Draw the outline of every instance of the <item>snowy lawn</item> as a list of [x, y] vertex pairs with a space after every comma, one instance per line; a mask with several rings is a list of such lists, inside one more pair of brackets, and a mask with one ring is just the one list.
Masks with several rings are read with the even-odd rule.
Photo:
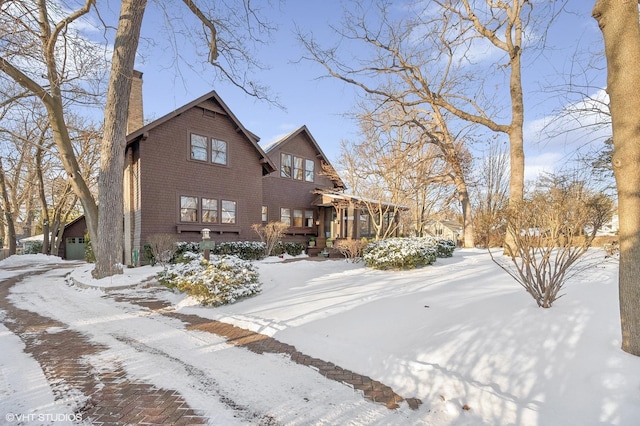
[[[15, 287], [12, 299], [20, 308], [36, 310], [66, 323], [112, 349], [90, 362], [118, 363], [134, 376], [180, 390], [190, 404], [220, 422], [239, 421], [206, 398], [207, 377], [236, 400], [272, 414], [279, 422], [290, 424], [389, 424], [474, 425], [637, 424], [640, 417], [640, 359], [621, 352], [617, 295], [617, 261], [604, 259], [604, 252], [593, 249], [588, 255], [602, 262], [568, 281], [564, 296], [550, 309], [539, 309], [532, 298], [481, 250], [456, 250], [452, 258], [440, 259], [433, 265], [413, 271], [379, 271], [338, 260], [275, 262], [271, 259], [257, 263], [263, 288], [261, 294], [232, 305], [215, 308], [196, 307], [191, 299], [168, 292], [161, 293], [181, 312], [216, 319], [267, 334], [308, 354], [382, 382], [404, 397], [418, 397], [424, 404], [415, 412], [404, 405], [395, 412], [365, 401], [346, 386], [324, 379], [309, 368], [293, 364], [280, 356], [251, 354], [204, 333], [180, 331], [178, 321], [159, 316], [143, 315], [130, 305], [103, 298], [101, 291], [68, 287], [60, 277], [44, 287], [35, 277]], [[19, 340], [0, 329], [5, 356], [0, 356], [0, 385], [13, 389], [13, 366], [34, 371], [28, 357], [22, 353]], [[30, 406], [21, 389], [6, 394], [13, 405], [0, 402], [0, 411]], [[187, 376], [184, 365], [198, 365], [200, 378]], [[141, 280], [151, 268], [137, 268], [130, 280]], [[46, 404], [50, 397], [45, 391], [35, 403]], [[33, 373], [34, 386], [42, 387], [42, 378]], [[122, 343], [135, 340], [133, 348]], [[145, 290], [131, 289], [122, 292], [141, 292]], [[157, 374], [158, 369], [172, 374]]]

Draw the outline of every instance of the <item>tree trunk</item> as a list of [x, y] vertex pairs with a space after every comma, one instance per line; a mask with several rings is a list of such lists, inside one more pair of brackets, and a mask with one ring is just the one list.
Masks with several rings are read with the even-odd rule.
[[618, 195], [620, 254], [619, 279], [619, 292], [622, 338], [622, 350], [640, 357], [640, 255], [640, 121], [637, 114], [640, 109], [640, 32], [638, 1], [597, 0], [593, 12], [593, 17], [597, 20], [603, 34], [607, 64], [607, 91], [609, 95], [612, 120], [614, 153], [612, 160]]
[[[42, 146], [39, 144], [36, 151], [35, 157], [36, 177], [37, 175], [38, 190], [41, 207], [43, 240], [42, 251], [43, 254], [50, 254], [50, 225], [48, 205], [44, 188], [44, 180], [42, 170]], [[43, 140], [40, 141], [42, 144]]]
[[471, 248], [475, 247], [472, 209], [466, 184], [464, 180], [456, 177], [454, 180], [456, 185], [456, 189], [458, 193], [458, 197], [461, 207], [463, 219], [463, 248]]
[[4, 212], [7, 229], [6, 239], [5, 246], [9, 248], [9, 255], [13, 255], [16, 254], [16, 236], [14, 222], [11, 211], [11, 206], [7, 189], [6, 180], [2, 164], [0, 161], [0, 189], [2, 193], [2, 198], [4, 206]]
[[[524, 106], [522, 86], [521, 67], [521, 50], [519, 49], [512, 53], [510, 65], [510, 81], [511, 115], [512, 113], [511, 121], [508, 132], [510, 147], [510, 163], [509, 206], [513, 207], [522, 202], [524, 193], [524, 178], [525, 160], [523, 134], [524, 112]], [[506, 232], [504, 241], [505, 253], [513, 253], [516, 251], [508, 249], [514, 247], [513, 232]]]
[[95, 278], [101, 278], [122, 272], [123, 240], [123, 176], [125, 155], [127, 119], [129, 106], [129, 98], [135, 58], [144, 13], [147, 0], [126, 0], [122, 2], [118, 27], [115, 40], [111, 71], [105, 111], [104, 131], [101, 149], [99, 183], [99, 202], [100, 210], [97, 235], [90, 235], [96, 255], [96, 266], [94, 272]]

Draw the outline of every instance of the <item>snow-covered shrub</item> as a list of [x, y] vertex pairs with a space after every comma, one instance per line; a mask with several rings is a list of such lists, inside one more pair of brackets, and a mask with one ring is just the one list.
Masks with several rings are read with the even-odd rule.
[[217, 243], [213, 252], [213, 254], [220, 255], [233, 255], [245, 260], [259, 260], [264, 257], [265, 249], [265, 242], [245, 241], [243, 242], [225, 242]]
[[437, 257], [440, 258], [452, 257], [454, 251], [456, 247], [456, 241], [449, 239], [436, 239]]
[[178, 263], [185, 262], [186, 260], [191, 258], [191, 255], [200, 253], [200, 246], [199, 242], [176, 242], [176, 250], [171, 260], [171, 263]]
[[375, 241], [366, 246], [363, 251], [363, 260], [367, 266], [377, 269], [411, 269], [431, 264], [435, 262], [438, 252], [436, 239], [430, 238], [390, 238], [383, 240]]
[[159, 282], [171, 288], [175, 288], [194, 297], [203, 305], [216, 306], [233, 303], [242, 298], [256, 294], [261, 291], [261, 285], [258, 280], [258, 274], [252, 264], [235, 256], [211, 256], [210, 261], [205, 261], [201, 255], [185, 251], [183, 257], [185, 261], [171, 265], [158, 274]]
[[32, 241], [25, 245], [25, 247], [23, 251], [23, 254], [37, 254], [42, 253], [43, 246], [43, 242], [41, 241]]
[[305, 249], [305, 245], [301, 243], [293, 242], [278, 242], [274, 247], [272, 251], [272, 255], [277, 256], [281, 255], [285, 253], [292, 256], [297, 256], [303, 253]]

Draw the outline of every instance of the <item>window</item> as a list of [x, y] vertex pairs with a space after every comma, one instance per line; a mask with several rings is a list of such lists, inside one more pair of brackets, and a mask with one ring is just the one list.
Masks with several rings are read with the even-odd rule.
[[268, 220], [268, 210], [267, 206], [262, 206], [261, 214], [262, 218], [262, 222], [267, 222]]
[[282, 153], [281, 156], [281, 177], [285, 177], [290, 178], [292, 177], [292, 157], [290, 154], [286, 154]]
[[303, 158], [295, 157], [294, 157], [293, 178], [297, 180], [303, 180], [304, 170], [303, 168], [304, 160]]
[[294, 209], [293, 212], [293, 226], [296, 227], [302, 227], [303, 225], [303, 212], [302, 210]]
[[211, 139], [211, 162], [216, 164], [220, 164], [227, 165], [227, 142], [215, 139]]
[[194, 160], [203, 161], [210, 161], [211, 163], [225, 165], [227, 164], [227, 142], [220, 140], [196, 134], [191, 134], [190, 149], [190, 158]]
[[294, 156], [291, 154], [281, 153], [281, 164], [280, 177], [291, 178], [296, 180], [310, 182], [314, 182], [315, 176], [315, 164], [314, 160], [301, 157]]
[[226, 200], [222, 200], [222, 223], [231, 224], [236, 224], [236, 202]]
[[371, 236], [370, 229], [370, 218], [368, 214], [366, 213], [360, 213], [359, 218], [359, 224], [360, 236], [363, 237], [367, 237]]
[[211, 223], [218, 223], [218, 200], [206, 198], [202, 198], [202, 222]]
[[195, 134], [191, 134], [191, 159], [205, 161], [207, 161], [208, 157], [207, 150], [207, 137]]
[[198, 197], [194, 197], [180, 196], [180, 220], [183, 222], [197, 222], [198, 201]]
[[305, 159], [305, 181], [309, 182], [313, 182], [314, 180], [314, 161], [312, 160], [307, 159], [306, 161]]
[[287, 208], [281, 208], [281, 212], [280, 217], [281, 215], [280, 221], [284, 223], [289, 226], [291, 226], [291, 210]]
[[314, 225], [314, 214], [313, 210], [305, 210], [305, 226], [308, 227], [313, 227]]

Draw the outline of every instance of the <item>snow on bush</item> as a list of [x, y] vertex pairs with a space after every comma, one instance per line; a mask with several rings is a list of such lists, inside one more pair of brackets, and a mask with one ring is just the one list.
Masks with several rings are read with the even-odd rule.
[[225, 242], [217, 243], [213, 252], [215, 255], [233, 255], [245, 260], [259, 260], [264, 257], [265, 247], [265, 242], [245, 241], [243, 242]]
[[301, 243], [293, 242], [285, 242], [279, 241], [281, 242], [276, 243], [272, 251], [272, 255], [277, 256], [285, 253], [291, 256], [297, 256], [303, 253], [305, 249], [305, 245]]
[[211, 256], [210, 261], [206, 261], [201, 255], [185, 251], [183, 255], [184, 262], [171, 265], [158, 274], [159, 282], [171, 288], [175, 288], [194, 297], [203, 305], [216, 306], [233, 303], [242, 298], [251, 296], [261, 291], [261, 285], [258, 280], [258, 274], [252, 264], [235, 256]]
[[410, 238], [391, 238], [373, 242], [366, 246], [363, 252], [363, 259], [366, 265], [375, 269], [411, 269], [427, 265], [434, 263], [437, 257], [451, 257], [456, 243], [450, 240], [427, 237], [412, 237]]

